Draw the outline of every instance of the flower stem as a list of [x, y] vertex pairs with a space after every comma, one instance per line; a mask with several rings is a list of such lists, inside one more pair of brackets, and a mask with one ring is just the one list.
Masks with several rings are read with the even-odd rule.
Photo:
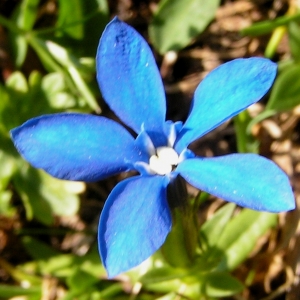
[[234, 119], [234, 125], [236, 134], [237, 144], [237, 149], [239, 153], [258, 153], [258, 142], [254, 139], [252, 135], [247, 133], [247, 127], [251, 119], [248, 112], [245, 110], [237, 115]]
[[192, 266], [195, 258], [196, 252], [197, 247], [199, 247], [198, 238], [198, 226], [197, 217], [198, 203], [199, 197], [196, 197], [194, 201], [187, 201], [184, 206], [177, 207], [173, 209], [172, 213], [173, 221], [173, 225], [172, 229], [167, 238], [162, 248], [162, 252], [167, 262], [174, 267], [185, 268]]

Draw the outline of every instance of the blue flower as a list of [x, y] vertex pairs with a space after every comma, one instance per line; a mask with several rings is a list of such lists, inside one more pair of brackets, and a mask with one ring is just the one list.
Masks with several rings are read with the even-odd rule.
[[104, 98], [109, 106], [124, 123], [136, 133], [136, 138], [126, 129], [114, 121], [104, 117], [84, 114], [68, 113], [46, 115], [32, 119], [11, 131], [12, 138], [16, 147], [23, 157], [35, 167], [41, 168], [56, 178], [89, 182], [99, 180], [124, 171], [135, 170], [140, 174], [124, 180], [115, 187], [107, 199], [100, 218], [98, 239], [101, 258], [110, 278], [139, 264], [161, 247], [171, 229], [172, 223], [166, 192], [168, 184], [180, 174], [189, 183], [199, 189], [242, 206], [261, 211], [277, 212], [290, 210], [295, 207], [294, 198], [287, 176], [270, 160], [254, 154], [235, 154], [212, 158], [196, 157], [188, 147], [191, 142], [204, 135], [260, 99], [270, 88], [276, 75], [276, 64], [262, 58], [237, 59], [222, 65], [211, 72], [197, 87], [186, 123], [165, 121], [166, 107], [164, 89], [157, 66], [148, 45], [134, 29], [115, 18], [107, 26], [100, 41], [97, 56], [97, 79]]

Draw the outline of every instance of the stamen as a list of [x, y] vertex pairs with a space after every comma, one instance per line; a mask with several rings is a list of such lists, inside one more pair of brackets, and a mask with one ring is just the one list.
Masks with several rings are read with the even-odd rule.
[[159, 147], [156, 149], [157, 155], [161, 160], [162, 160], [171, 165], [177, 165], [178, 163], [178, 159], [179, 159], [178, 155], [174, 149], [169, 147]]
[[149, 163], [151, 170], [153, 170], [156, 174], [160, 175], [164, 175], [170, 173], [172, 170], [172, 165], [168, 164], [163, 161], [158, 157], [155, 155], [154, 155], [150, 157]]
[[174, 165], [175, 167], [178, 163], [179, 158], [178, 155], [174, 149], [169, 147], [160, 147], [156, 149], [156, 151], [157, 155], [153, 155], [150, 157], [149, 164], [151, 170], [155, 173], [161, 175], [165, 175], [171, 172], [173, 168]]

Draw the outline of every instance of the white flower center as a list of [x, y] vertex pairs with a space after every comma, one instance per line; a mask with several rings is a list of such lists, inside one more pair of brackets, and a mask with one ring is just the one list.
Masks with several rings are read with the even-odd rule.
[[171, 172], [173, 168], [173, 167], [177, 165], [179, 161], [179, 157], [175, 150], [173, 148], [169, 147], [158, 147], [156, 150], [156, 155], [152, 155], [150, 158], [149, 163], [150, 169], [155, 173], [161, 175], [165, 175]]

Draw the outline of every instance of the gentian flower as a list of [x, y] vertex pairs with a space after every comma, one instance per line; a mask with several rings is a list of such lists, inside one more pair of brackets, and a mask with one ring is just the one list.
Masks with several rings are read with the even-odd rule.
[[103, 97], [111, 109], [136, 135], [132, 134], [120, 124], [106, 117], [74, 113], [64, 113], [41, 116], [30, 120], [11, 131], [13, 141], [20, 154], [35, 167], [43, 169], [56, 178], [89, 182], [96, 181], [124, 171], [135, 170], [140, 174], [124, 180], [117, 184], [107, 199], [100, 218], [98, 238], [100, 255], [110, 278], [141, 263], [161, 247], [172, 227], [172, 220], [167, 198], [167, 186], [179, 175], [196, 188], [244, 207], [261, 211], [278, 212], [290, 210], [295, 207], [294, 197], [287, 177], [283, 171], [270, 160], [254, 154], [233, 154], [214, 158], [198, 157], [187, 147], [192, 142], [262, 98], [270, 88], [276, 75], [276, 64], [264, 58], [237, 59], [222, 65], [214, 70], [200, 83], [195, 92], [188, 118], [185, 123], [165, 121], [166, 107], [164, 89], [160, 75], [148, 44], [132, 27], [114, 18], [107, 26], [101, 38], [97, 53], [97, 78]]

